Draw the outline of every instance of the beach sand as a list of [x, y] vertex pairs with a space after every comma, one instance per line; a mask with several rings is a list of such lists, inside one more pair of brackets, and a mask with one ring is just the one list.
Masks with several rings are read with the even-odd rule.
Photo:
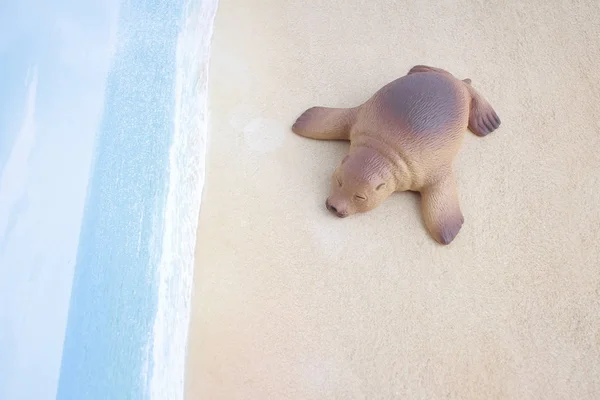
[[[363, 399], [600, 399], [600, 59], [600, 13], [596, 0], [566, 2], [453, 0], [431, 3], [399, 1], [332, 0], [308, 3], [300, 0], [221, 0], [216, 19], [210, 71], [210, 126], [206, 184], [201, 209], [186, 382], [187, 398], [204, 400]], [[295, 136], [290, 129], [297, 115], [313, 105], [349, 107], [360, 104], [383, 85], [404, 74], [416, 63], [445, 68], [462, 79], [468, 77], [503, 119], [500, 129], [483, 139], [468, 132], [455, 164], [465, 224], [454, 242], [446, 247], [436, 244], [423, 227], [417, 194], [396, 194], [373, 212], [339, 220], [324, 208], [331, 173], [347, 149], [346, 143], [313, 141]]]

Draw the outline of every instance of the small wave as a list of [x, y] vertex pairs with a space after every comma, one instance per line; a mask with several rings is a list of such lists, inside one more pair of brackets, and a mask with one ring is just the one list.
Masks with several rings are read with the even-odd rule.
[[146, 364], [149, 368], [149, 399], [183, 399], [184, 390], [185, 364], [194, 267], [194, 254], [199, 211], [205, 176], [205, 160], [207, 133], [207, 93], [210, 46], [218, 0], [186, 0], [184, 22], [177, 41], [175, 95], [174, 136], [169, 155], [170, 170], [168, 194], [164, 219], [163, 244], [156, 278], [158, 285], [158, 305], [150, 342], [152, 360]]

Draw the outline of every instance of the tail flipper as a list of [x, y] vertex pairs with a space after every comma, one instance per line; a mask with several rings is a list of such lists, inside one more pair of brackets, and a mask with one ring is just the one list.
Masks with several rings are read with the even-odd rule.
[[501, 123], [500, 119], [492, 107], [471, 85], [471, 80], [467, 78], [463, 80], [467, 87], [472, 98], [469, 119], [468, 128], [475, 134], [479, 136], [485, 136], [494, 131], [499, 127]]

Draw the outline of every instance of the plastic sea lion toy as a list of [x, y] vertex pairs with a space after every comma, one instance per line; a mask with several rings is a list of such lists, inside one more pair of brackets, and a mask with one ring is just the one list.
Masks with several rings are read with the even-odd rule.
[[350, 149], [332, 175], [330, 194], [326, 201], [326, 208], [337, 216], [344, 217], [374, 209], [394, 192], [415, 191], [421, 194], [422, 213], [426, 227], [433, 238], [441, 244], [450, 244], [459, 232], [464, 222], [453, 167], [453, 161], [461, 145], [467, 129], [479, 136], [485, 136], [498, 128], [501, 122], [493, 108], [471, 85], [471, 79], [460, 80], [445, 70], [418, 64], [405, 75], [384, 86], [362, 105], [352, 108], [313, 107], [305, 111], [294, 123], [292, 131], [300, 136], [320, 140], [350, 140]]

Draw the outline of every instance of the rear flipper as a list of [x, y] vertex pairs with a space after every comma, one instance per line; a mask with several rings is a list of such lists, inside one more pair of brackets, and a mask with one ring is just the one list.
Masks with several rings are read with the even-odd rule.
[[[479, 136], [485, 136], [495, 130], [500, 126], [501, 122], [498, 116], [492, 107], [471, 85], [471, 80], [468, 78], [462, 80], [468, 89], [472, 99], [471, 104], [468, 127], [474, 133]], [[453, 76], [451, 73], [443, 69], [425, 65], [416, 65], [411, 68], [407, 75], [415, 73], [432, 72]]]
[[349, 133], [355, 118], [355, 109], [351, 108], [312, 107], [304, 112], [296, 121], [292, 127], [292, 131], [297, 134], [304, 137], [320, 140], [349, 140]]
[[411, 68], [407, 74], [408, 75], [415, 73], [428, 72], [432, 72], [450, 75], [452, 76], [453, 75], [449, 72], [443, 69], [435, 67], [424, 65], [416, 65]]
[[473, 133], [479, 136], [485, 136], [494, 131], [499, 127], [501, 123], [500, 119], [490, 104], [470, 85], [470, 79], [466, 79], [462, 81], [465, 82], [472, 99], [471, 104], [468, 127]]

